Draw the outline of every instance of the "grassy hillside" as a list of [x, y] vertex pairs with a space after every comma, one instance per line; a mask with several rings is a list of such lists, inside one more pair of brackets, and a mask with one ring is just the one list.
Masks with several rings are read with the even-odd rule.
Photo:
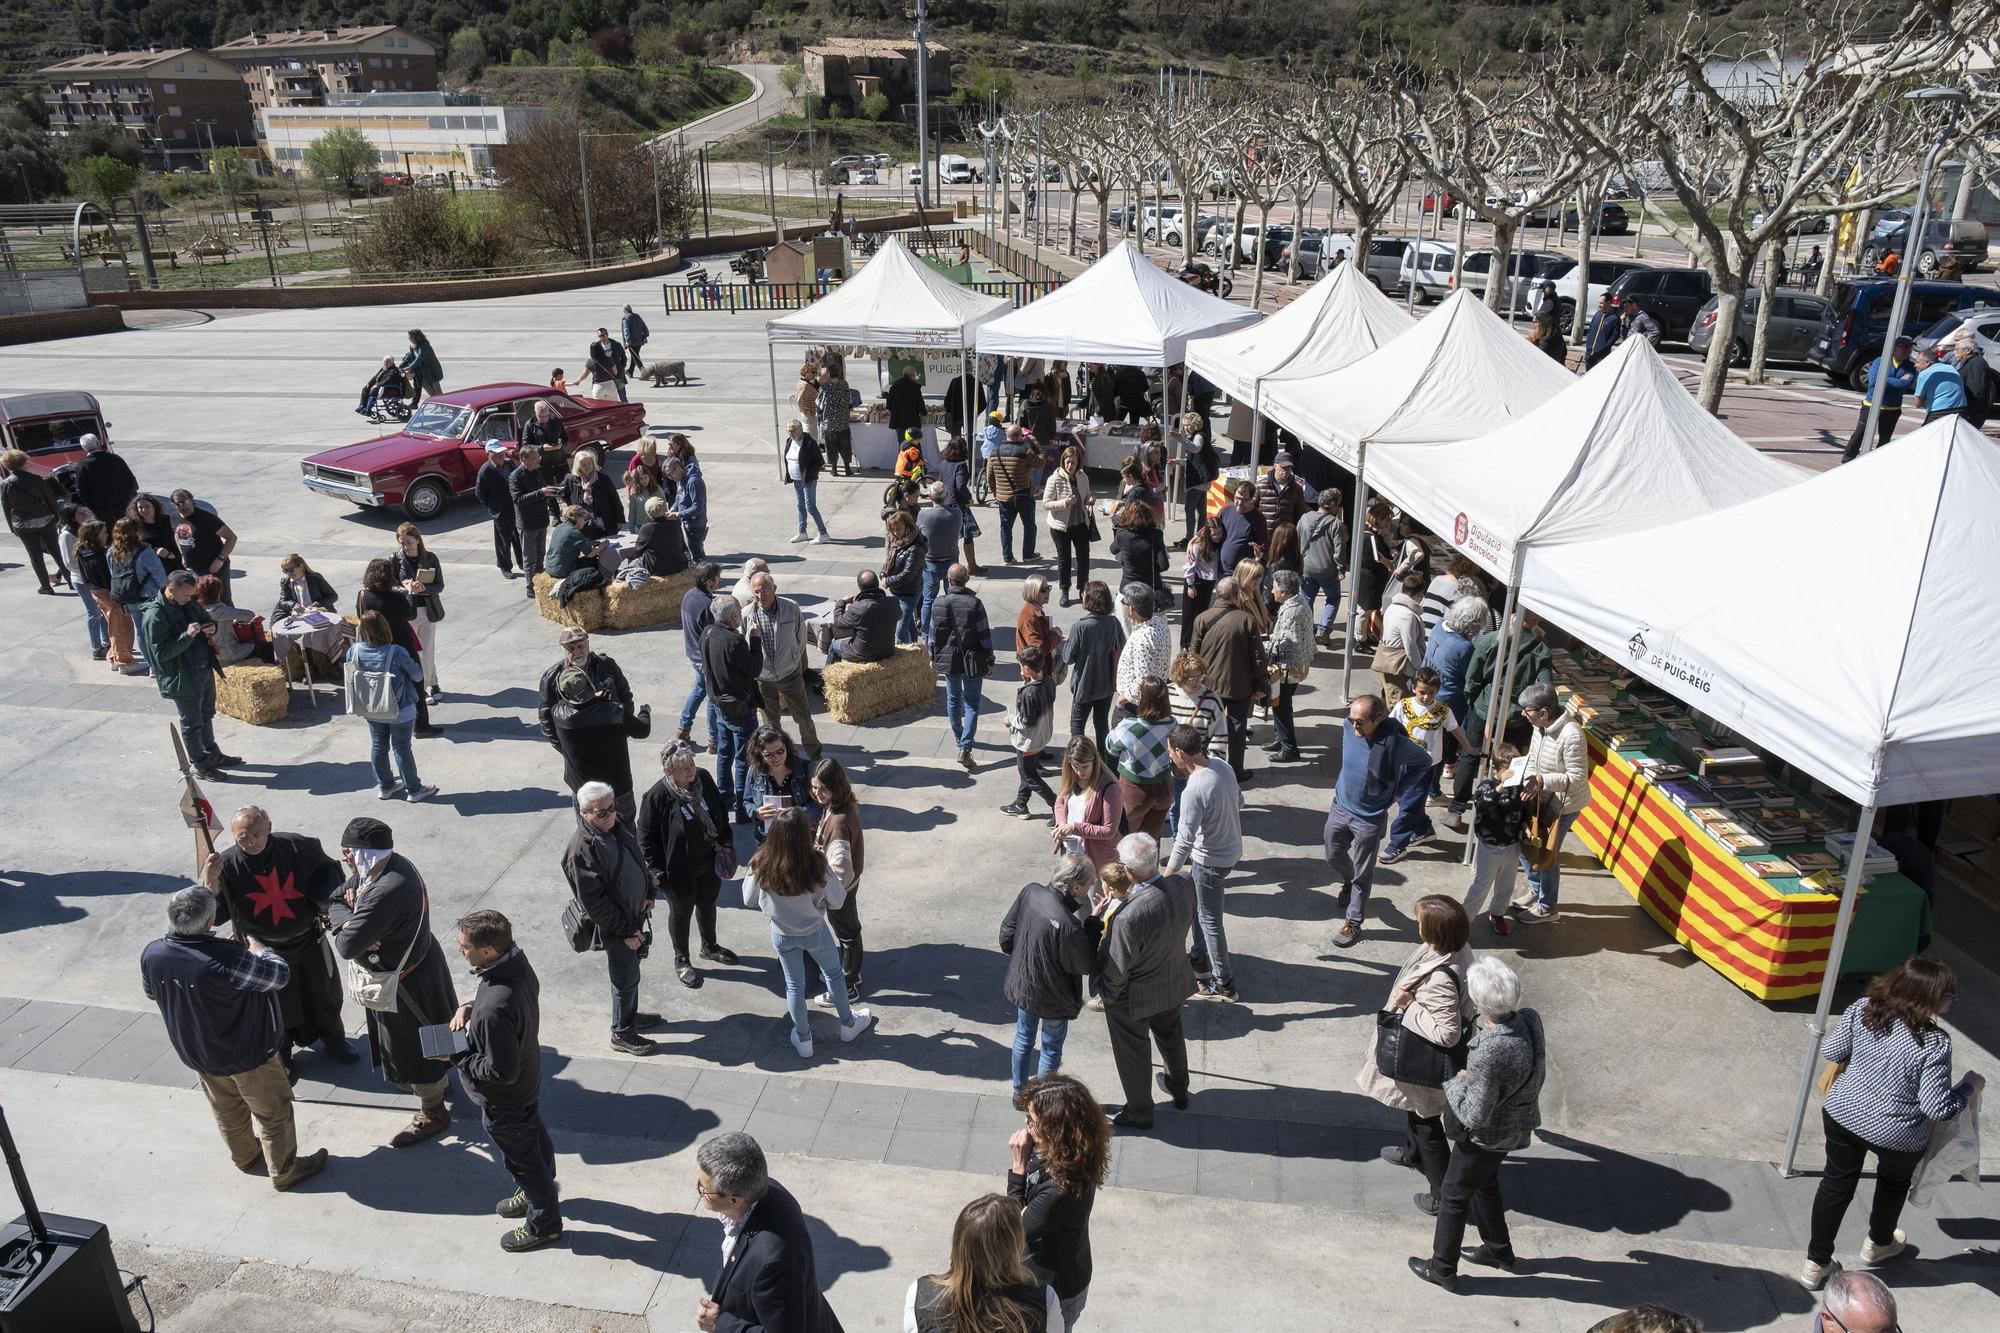
[[487, 68], [473, 86], [500, 104], [572, 108], [592, 130], [604, 132], [656, 132], [673, 128], [748, 97], [753, 89], [747, 77], [721, 66], [699, 66], [691, 72], [686, 66], [617, 67], [598, 65], [586, 69], [542, 66]]

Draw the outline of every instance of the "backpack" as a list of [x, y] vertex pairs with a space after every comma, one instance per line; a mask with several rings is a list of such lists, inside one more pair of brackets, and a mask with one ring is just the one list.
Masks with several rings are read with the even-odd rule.
[[126, 606], [136, 605], [146, 600], [142, 588], [137, 559], [127, 562], [110, 561], [109, 593], [113, 601]]
[[348, 713], [371, 722], [395, 722], [401, 710], [401, 703], [397, 693], [395, 674], [387, 669], [364, 669], [350, 656], [347, 666], [346, 692]]

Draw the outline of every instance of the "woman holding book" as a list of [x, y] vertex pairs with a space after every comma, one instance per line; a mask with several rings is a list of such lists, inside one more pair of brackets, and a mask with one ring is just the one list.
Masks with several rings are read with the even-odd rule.
[[[1558, 849], [1588, 800], [1589, 757], [1581, 726], [1559, 703], [1553, 685], [1538, 682], [1522, 690], [1517, 700], [1533, 731], [1526, 752], [1525, 775], [1539, 779], [1541, 792], [1559, 801], [1560, 813], [1555, 845]], [[1560, 857], [1541, 870], [1529, 865], [1524, 853], [1522, 865], [1535, 900], [1516, 909], [1516, 915], [1525, 922], [1552, 923], [1556, 920], [1560, 875]]]

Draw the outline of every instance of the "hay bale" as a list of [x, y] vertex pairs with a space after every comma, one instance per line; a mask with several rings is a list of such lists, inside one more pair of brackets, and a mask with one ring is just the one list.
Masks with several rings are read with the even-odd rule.
[[924, 648], [918, 644], [899, 645], [887, 661], [863, 664], [832, 662], [824, 669], [824, 695], [829, 714], [838, 722], [856, 724], [914, 708], [930, 708], [936, 693], [937, 679]]
[[[301, 661], [302, 656], [310, 661], [313, 682], [338, 684], [344, 679], [344, 660], [331, 659], [316, 649], [294, 650], [285, 659], [282, 665], [287, 681], [303, 683], [306, 679]], [[358, 639], [358, 618], [352, 614], [342, 617], [353, 632], [353, 638]]]
[[538, 611], [544, 619], [561, 626], [572, 626], [592, 631], [602, 628], [605, 622], [605, 596], [601, 589], [585, 589], [572, 598], [567, 607], [560, 605], [552, 595], [560, 583], [545, 573], [536, 573], [532, 577]]
[[228, 667], [217, 683], [216, 703], [218, 711], [246, 724], [258, 726], [272, 725], [288, 717], [289, 691], [284, 671], [275, 665], [252, 660]]
[[620, 630], [679, 625], [681, 600], [693, 584], [692, 568], [676, 574], [651, 578], [636, 590], [621, 580], [614, 580], [604, 591], [604, 627]]

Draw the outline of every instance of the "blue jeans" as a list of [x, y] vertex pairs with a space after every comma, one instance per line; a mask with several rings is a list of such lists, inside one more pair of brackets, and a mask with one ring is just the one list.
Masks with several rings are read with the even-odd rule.
[[952, 560], [948, 558], [943, 560], [927, 559], [924, 568], [920, 613], [921, 628], [924, 640], [928, 644], [931, 623], [931, 616], [934, 599], [945, 584]]
[[379, 790], [384, 792], [395, 791], [396, 785], [390, 766], [390, 753], [393, 746], [396, 765], [401, 774], [405, 791], [417, 791], [421, 785], [412, 744], [414, 721], [397, 723], [370, 721], [370, 758]]
[[[1338, 613], [1341, 595], [1341, 584], [1338, 577], [1324, 580], [1307, 575], [1301, 577], [1300, 590], [1307, 603], [1309, 617], [1313, 618], [1316, 628], [1322, 631], [1331, 627]], [[1315, 616], [1313, 608], [1316, 597], [1323, 592], [1327, 598], [1327, 605]]]
[[797, 532], [802, 535], [806, 533], [808, 514], [817, 527], [818, 533], [823, 537], [828, 535], [826, 524], [817, 508], [816, 499], [816, 480], [792, 483], [795, 494], [798, 521]]
[[[1013, 1091], [1018, 1094], [1030, 1075], [1048, 1075], [1059, 1070], [1069, 1022], [1061, 1019], [1040, 1019], [1024, 1010], [1017, 1010], [1017, 1026], [1012, 1048], [1011, 1069]], [[1035, 1061], [1038, 1027], [1040, 1038], [1039, 1060]]]
[[692, 524], [683, 519], [683, 528], [691, 559], [697, 561], [705, 560], [705, 539], [708, 529], [706, 523]]
[[1066, 1333], [1070, 1333], [1077, 1327], [1077, 1322], [1087, 1303], [1089, 1288], [1087, 1287], [1071, 1297], [1060, 1302], [1060, 1307]]
[[896, 599], [901, 609], [901, 613], [896, 632], [896, 641], [900, 644], [918, 642], [920, 606], [922, 601], [921, 594], [897, 595]]
[[211, 670], [204, 668], [192, 673], [196, 678], [195, 691], [191, 698], [175, 698], [179, 728], [190, 763], [198, 766], [212, 764], [222, 753], [214, 738], [213, 721], [216, 709], [216, 678]]
[[1195, 931], [1200, 942], [1200, 950], [1206, 954], [1215, 983], [1220, 986], [1234, 979], [1229, 957], [1224, 916], [1224, 884], [1231, 867], [1211, 868], [1192, 863], [1188, 868], [1193, 880], [1196, 897], [1196, 914]]
[[693, 663], [694, 683], [685, 700], [678, 724], [681, 731], [688, 731], [691, 727], [697, 709], [707, 700], [706, 719], [708, 735], [711, 742], [716, 742], [719, 732], [717, 706], [708, 694], [703, 669], [699, 663]]
[[740, 802], [746, 781], [748, 764], [747, 746], [749, 734], [755, 720], [754, 716], [738, 723], [719, 711], [711, 716], [711, 724], [719, 728], [715, 735], [717, 750], [715, 769], [716, 782], [726, 804], [733, 812], [740, 813], [742, 809]]
[[1013, 528], [1017, 517], [1022, 529], [1022, 558], [1030, 560], [1035, 557], [1036, 534], [1035, 521], [1035, 492], [1024, 492], [1009, 500], [998, 501], [999, 533], [1004, 560], [1013, 563]]
[[1426, 767], [1413, 774], [1398, 793], [1398, 811], [1388, 831], [1387, 850], [1400, 850], [1418, 836], [1434, 834], [1435, 826], [1427, 812], [1426, 806], [1435, 769]]
[[1164, 827], [1164, 836], [1175, 837], [1178, 826], [1178, 819], [1185, 782], [1180, 777], [1176, 776], [1170, 779], [1172, 786], [1172, 796]]
[[1545, 869], [1537, 870], [1528, 867], [1525, 857], [1521, 859], [1521, 868], [1526, 874], [1528, 885], [1534, 890], [1537, 902], [1542, 906], [1554, 911], [1558, 904], [1561, 873], [1559, 849], [1580, 812], [1560, 816], [1557, 839], [1558, 859]]
[[801, 1039], [811, 1039], [811, 1030], [808, 1022], [806, 961], [809, 957], [821, 974], [843, 1025], [852, 1019], [844, 972], [835, 938], [829, 926], [824, 922], [812, 936], [788, 936], [773, 928], [772, 941], [785, 979], [787, 1007], [794, 1030]]
[[983, 677], [953, 674], [946, 677], [945, 687], [948, 724], [961, 750], [969, 749], [973, 744], [979, 710], [983, 700]]
[[85, 610], [87, 636], [93, 653], [108, 649], [110, 641], [108, 623], [94, 596], [88, 588], [82, 587], [79, 576], [78, 596]]

